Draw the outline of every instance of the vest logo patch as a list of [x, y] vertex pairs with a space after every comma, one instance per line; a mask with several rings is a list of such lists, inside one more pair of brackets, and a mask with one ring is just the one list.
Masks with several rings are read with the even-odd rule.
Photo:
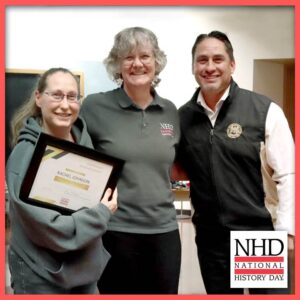
[[229, 125], [227, 129], [227, 136], [230, 138], [234, 139], [240, 137], [240, 134], [241, 136], [243, 130], [242, 129], [241, 125], [237, 123], [233, 123]]
[[172, 124], [164, 123], [160, 123], [160, 131], [162, 135], [163, 136], [167, 136], [174, 137], [174, 129]]

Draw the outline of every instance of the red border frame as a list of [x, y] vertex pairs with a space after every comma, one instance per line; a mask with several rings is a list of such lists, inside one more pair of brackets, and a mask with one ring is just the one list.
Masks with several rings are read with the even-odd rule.
[[[5, 86], [4, 82], [5, 78], [5, 8], [8, 6], [91, 6], [95, 5], [104, 6], [291, 6], [295, 7], [295, 22], [294, 26], [295, 32], [295, 57], [299, 52], [299, 35], [298, 30], [299, 24], [299, 5], [296, 0], [250, 0], [246, 1], [240, 0], [233, 0], [229, 1], [221, 0], [144, 0], [140, 1], [136, 0], [39, 0], [2, 0], [0, 4], [0, 70], [0, 109], [2, 125], [1, 124], [0, 145], [5, 145], [5, 137]], [[56, 295], [5, 295], [5, 226], [4, 213], [5, 209], [4, 192], [5, 146], [0, 147], [1, 154], [0, 157], [3, 168], [0, 174], [0, 181], [2, 185], [0, 208], [0, 228], [2, 228], [0, 236], [0, 265], [3, 269], [0, 272], [0, 299], [11, 299], [17, 299], [22, 297], [22, 299], [83, 299], [89, 299], [97, 297], [104, 299], [122, 299], [126, 300], [139, 299], [151, 299], [155, 297], [156, 300], [163, 299], [167, 300], [172, 299], [189, 300], [207, 298], [210, 300], [221, 299], [243, 299], [255, 296], [255, 300], [264, 299], [295, 299], [298, 294], [299, 278], [298, 279], [299, 260], [297, 259], [299, 244], [296, 238], [295, 271], [295, 295], [239, 295], [181, 295], [177, 296], [173, 295], [157, 295], [153, 296], [149, 295], [138, 296], [126, 295], [115, 296], [105, 295], [68, 295], [64, 296]], [[299, 77], [299, 61], [295, 60], [296, 65], [295, 100], [295, 116], [300, 114], [298, 101], [300, 84]], [[299, 137], [299, 121], [295, 118], [296, 163], [296, 186], [298, 182], [299, 163], [298, 158], [297, 144]], [[296, 199], [299, 199], [299, 189], [296, 188]], [[298, 233], [299, 223], [295, 217], [296, 227]], [[296, 200], [296, 206], [295, 211], [297, 212], [298, 205]]]

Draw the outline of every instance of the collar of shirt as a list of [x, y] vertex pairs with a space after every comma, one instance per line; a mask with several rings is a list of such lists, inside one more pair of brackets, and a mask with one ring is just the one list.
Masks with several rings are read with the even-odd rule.
[[206, 114], [209, 118], [212, 124], [213, 127], [215, 123], [218, 115], [222, 106], [224, 102], [227, 98], [229, 94], [230, 86], [228, 86], [224, 93], [221, 97], [219, 101], [217, 103], [215, 107], [215, 111], [214, 111], [210, 108], [208, 106], [205, 101], [201, 92], [201, 89], [198, 95], [197, 102], [197, 104], [203, 107]]
[[[130, 98], [122, 87], [121, 86], [119, 93], [118, 101], [120, 106], [123, 108], [127, 108], [131, 107], [138, 108], [138, 106], [134, 104], [134, 103]], [[148, 107], [151, 106], [158, 106], [162, 108], [165, 106], [162, 99], [158, 95], [154, 89], [151, 92], [153, 96], [153, 100]]]

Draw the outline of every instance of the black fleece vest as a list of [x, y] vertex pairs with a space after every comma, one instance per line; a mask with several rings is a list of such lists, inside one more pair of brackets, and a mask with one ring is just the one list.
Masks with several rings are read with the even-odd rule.
[[191, 100], [179, 110], [180, 116], [182, 137], [179, 149], [179, 159], [185, 168], [191, 181], [191, 198], [195, 211], [193, 222], [197, 225], [212, 228], [225, 228], [231, 230], [273, 230], [271, 217], [264, 204], [264, 194], [260, 155], [261, 143], [265, 142], [265, 123], [267, 114], [271, 101], [266, 97], [238, 87], [236, 83], [232, 82], [229, 94], [220, 111], [213, 129], [208, 117], [201, 106], [196, 103], [200, 88], [196, 91]]

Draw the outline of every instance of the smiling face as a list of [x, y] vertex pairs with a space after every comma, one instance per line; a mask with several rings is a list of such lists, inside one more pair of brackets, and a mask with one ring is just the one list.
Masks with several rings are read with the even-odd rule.
[[80, 108], [80, 101], [71, 102], [68, 101], [66, 96], [60, 101], [55, 100], [51, 95], [56, 94], [74, 95], [78, 95], [78, 88], [76, 80], [68, 73], [65, 73], [60, 71], [48, 76], [47, 81], [47, 85], [44, 92], [36, 91], [36, 105], [40, 107], [43, 121], [43, 128], [45, 132], [59, 137], [61, 134], [61, 132], [70, 132], [73, 124], [78, 117], [79, 112]]
[[222, 95], [229, 85], [231, 80], [231, 76], [234, 71], [235, 67], [235, 62], [231, 60], [226, 50], [225, 46], [223, 42], [215, 38], [206, 38], [197, 45], [194, 57], [193, 68], [193, 73], [197, 82], [201, 87], [201, 91], [204, 97], [213, 97], [211, 96], [221, 97]]
[[140, 45], [140, 44], [121, 59], [120, 65], [121, 73], [124, 84], [124, 89], [132, 89], [142, 87], [146, 87], [150, 88], [152, 82], [155, 76], [155, 59], [152, 46], [148, 43], [144, 43], [146, 44]]

